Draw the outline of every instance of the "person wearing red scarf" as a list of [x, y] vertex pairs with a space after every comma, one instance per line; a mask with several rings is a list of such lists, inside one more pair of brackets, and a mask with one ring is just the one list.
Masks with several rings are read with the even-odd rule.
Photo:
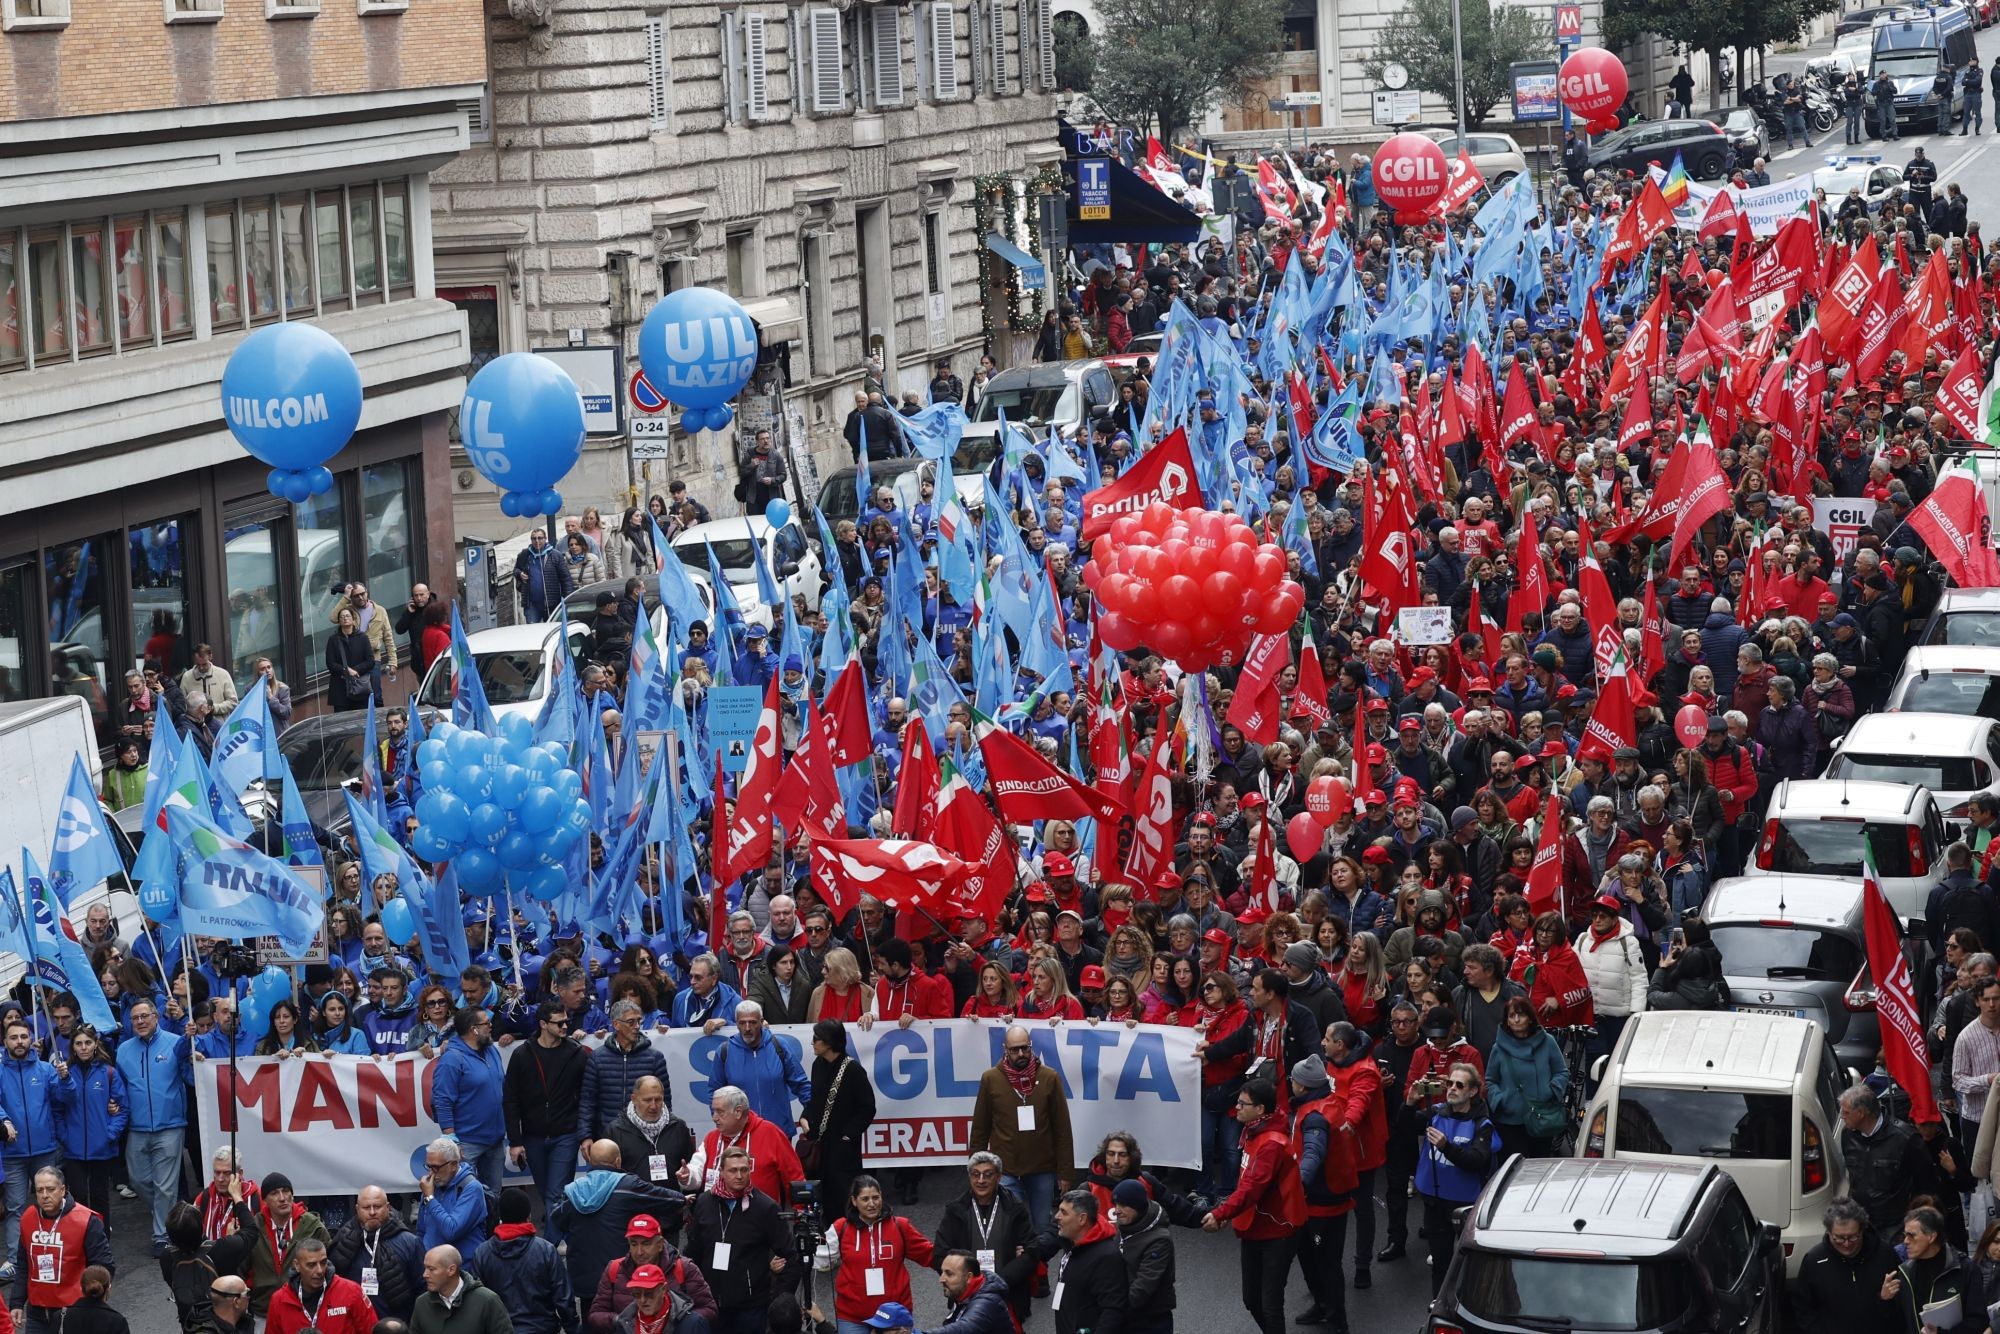
[[464, 1271], [497, 1293], [512, 1317], [515, 1334], [573, 1334], [573, 1323], [556, 1315], [573, 1308], [572, 1291], [567, 1265], [548, 1238], [538, 1236], [530, 1219], [532, 1202], [527, 1190], [509, 1186], [499, 1195], [496, 1231], [464, 1260]]
[[[1238, 1165], [1238, 1126], [1231, 1113], [1231, 1103], [1250, 1060], [1246, 1052], [1202, 1064], [1202, 1167], [1196, 1183], [1197, 1193], [1210, 1198], [1228, 1193], [1235, 1188]], [[1201, 1034], [1206, 1042], [1218, 1043], [1246, 1025], [1250, 1019], [1250, 1008], [1240, 997], [1236, 984], [1224, 968], [1208, 972], [1201, 981], [1199, 998], [1189, 1005], [1181, 1023]]]
[[1595, 1021], [1591, 990], [1582, 965], [1566, 934], [1566, 922], [1560, 913], [1548, 912], [1535, 919], [1535, 959], [1524, 980], [1530, 989], [1530, 998], [1540, 1022], [1545, 1029], [1592, 1025]]
[[1243, 1303], [1261, 1334], [1288, 1334], [1284, 1314], [1285, 1284], [1296, 1252], [1298, 1231], [1307, 1217], [1303, 1188], [1291, 1154], [1290, 1125], [1280, 1107], [1275, 1085], [1269, 1079], [1249, 1080], [1237, 1093], [1236, 1118], [1242, 1128], [1242, 1164], [1236, 1189], [1205, 1216], [1200, 1226], [1212, 1232], [1231, 1222], [1240, 1238]]
[[375, 1309], [359, 1284], [333, 1272], [325, 1242], [313, 1237], [293, 1245], [294, 1271], [272, 1296], [265, 1334], [298, 1334], [307, 1329], [317, 1329], [323, 1334], [370, 1334], [376, 1322]]
[[268, 1173], [262, 1182], [261, 1205], [254, 1213], [255, 1230], [246, 1228], [253, 1238], [248, 1275], [252, 1284], [253, 1310], [262, 1314], [291, 1266], [293, 1252], [300, 1242], [315, 1237], [323, 1244], [330, 1243], [330, 1235], [322, 1220], [296, 1199], [291, 1182], [283, 1173]]

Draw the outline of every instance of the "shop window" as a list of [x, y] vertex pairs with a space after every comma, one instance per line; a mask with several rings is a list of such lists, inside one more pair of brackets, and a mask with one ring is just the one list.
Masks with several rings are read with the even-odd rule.
[[[417, 525], [414, 510], [415, 489], [410, 486], [410, 465], [403, 462], [361, 468], [361, 497], [366, 580], [373, 602], [393, 617], [402, 615], [417, 577]], [[407, 636], [400, 637], [399, 654], [407, 647]]]
[[315, 310], [311, 240], [306, 223], [307, 204], [303, 194], [281, 198], [279, 205], [284, 277], [284, 299], [288, 316], [311, 316]]
[[48, 548], [44, 554], [45, 592], [48, 611], [51, 695], [74, 694], [88, 701], [101, 745], [111, 741], [108, 691], [110, 646], [106, 609], [105, 539], [87, 539]]
[[127, 538], [131, 599], [132, 644], [138, 658], [159, 663], [176, 675], [191, 665], [190, 613], [187, 583], [188, 553], [185, 545], [193, 526], [190, 518], [175, 517], [129, 528]]
[[218, 332], [240, 328], [244, 319], [239, 258], [237, 210], [233, 204], [209, 208], [205, 222], [212, 327]]
[[229, 595], [229, 653], [231, 674], [240, 684], [250, 681], [256, 659], [265, 655], [282, 664], [284, 629], [278, 547], [284, 524], [283, 517], [243, 517], [224, 523], [225, 570]]
[[0, 701], [13, 702], [31, 697], [32, 692], [26, 674], [30, 648], [28, 636], [29, 601], [29, 565], [21, 563], [0, 569]]
[[267, 321], [278, 316], [278, 303], [273, 230], [272, 207], [268, 199], [245, 202], [242, 211], [242, 230], [248, 281], [247, 306], [252, 323]]
[[293, 509], [297, 556], [301, 635], [308, 677], [324, 672], [324, 651], [328, 639], [335, 633], [332, 614], [345, 586], [353, 577], [349, 561], [342, 512], [343, 486], [339, 485]]

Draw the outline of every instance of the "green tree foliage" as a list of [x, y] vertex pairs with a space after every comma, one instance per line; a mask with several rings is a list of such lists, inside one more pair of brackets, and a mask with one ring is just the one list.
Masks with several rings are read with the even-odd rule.
[[1226, 97], [1241, 99], [1277, 67], [1285, 0], [1104, 0], [1098, 7], [1105, 23], [1092, 44], [1094, 60], [1090, 89], [1092, 99], [1110, 119], [1155, 128], [1164, 140], [1192, 124]]
[[1054, 51], [1057, 85], [1060, 89], [1076, 92], [1089, 92], [1093, 81], [1094, 67], [1094, 47], [1088, 29], [1079, 15], [1067, 11], [1055, 15], [1053, 21]]
[[[1552, 54], [1551, 16], [1548, 7], [1529, 8], [1478, 0], [1460, 0], [1460, 23], [1464, 62], [1465, 113], [1469, 127], [1481, 125], [1497, 105], [1510, 102], [1512, 90], [1511, 66], [1514, 62], [1544, 58]], [[1379, 82], [1382, 68], [1392, 62], [1405, 66], [1412, 88], [1435, 95], [1451, 105], [1455, 100], [1455, 73], [1451, 0], [1411, 0], [1383, 26], [1373, 53], [1361, 62], [1368, 77]]]
[[1740, 53], [1802, 38], [1812, 18], [1839, 10], [1840, 0], [1605, 0], [1604, 23], [1606, 41], [1618, 46], [1651, 32], [1691, 50], [1709, 53], [1712, 58], [1732, 49]]

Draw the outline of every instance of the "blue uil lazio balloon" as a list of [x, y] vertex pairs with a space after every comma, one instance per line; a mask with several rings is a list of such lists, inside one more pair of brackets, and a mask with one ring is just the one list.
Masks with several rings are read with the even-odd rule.
[[689, 431], [724, 429], [733, 418], [727, 403], [741, 392], [755, 370], [759, 340], [755, 324], [737, 301], [725, 293], [705, 288], [687, 288], [667, 294], [648, 314], [640, 330], [638, 346], [640, 360], [647, 379], [670, 401], [683, 409], [681, 423]]
[[572, 378], [551, 359], [529, 353], [511, 353], [497, 357], [478, 372], [467, 387], [460, 420], [461, 440], [476, 470], [502, 490], [500, 509], [511, 518], [554, 514], [562, 509], [562, 498], [554, 487], [579, 460], [587, 429], [581, 396]]
[[363, 398], [362, 379], [350, 354], [331, 334], [311, 323], [285, 322], [258, 329], [237, 346], [226, 365], [220, 386], [225, 423], [247, 452], [272, 468], [267, 484], [272, 493], [297, 504], [332, 488], [333, 476], [323, 465], [349, 442], [358, 424]]

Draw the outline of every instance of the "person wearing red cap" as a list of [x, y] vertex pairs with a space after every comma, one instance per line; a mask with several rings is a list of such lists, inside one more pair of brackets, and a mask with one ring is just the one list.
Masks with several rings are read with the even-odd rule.
[[1617, 894], [1606, 893], [1589, 902], [1588, 925], [1577, 936], [1573, 945], [1589, 988], [1596, 1026], [1585, 1047], [1593, 1057], [1612, 1052], [1628, 1018], [1647, 1009], [1648, 975], [1644, 954], [1624, 910], [1626, 905]]
[[628, 1255], [616, 1259], [606, 1266], [585, 1315], [585, 1328], [588, 1334], [616, 1334], [619, 1316], [634, 1302], [634, 1278], [648, 1267], [662, 1274], [668, 1286], [679, 1291], [711, 1325], [719, 1319], [716, 1300], [705, 1276], [662, 1235], [658, 1221], [650, 1215], [638, 1215], [627, 1226]]
[[611, 1328], [619, 1334], [682, 1334], [696, 1327], [696, 1322], [688, 1318], [694, 1312], [685, 1295], [674, 1290], [667, 1275], [659, 1266], [645, 1265], [634, 1271], [627, 1282], [633, 1299], [615, 1318]]

